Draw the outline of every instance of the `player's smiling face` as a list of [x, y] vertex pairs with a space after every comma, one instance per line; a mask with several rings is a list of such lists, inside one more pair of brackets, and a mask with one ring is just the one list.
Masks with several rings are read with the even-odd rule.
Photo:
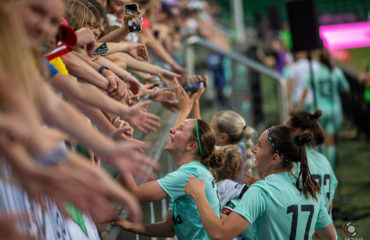
[[264, 131], [261, 135], [258, 142], [252, 149], [252, 151], [255, 155], [254, 167], [259, 170], [266, 172], [269, 168], [274, 155], [272, 151], [272, 147], [268, 139], [267, 132], [268, 131]]
[[171, 128], [170, 130], [170, 134], [167, 141], [165, 148], [170, 153], [174, 151], [179, 152], [184, 152], [189, 142], [189, 140], [191, 136], [195, 126], [194, 120], [190, 119], [186, 119], [180, 126], [176, 128]]

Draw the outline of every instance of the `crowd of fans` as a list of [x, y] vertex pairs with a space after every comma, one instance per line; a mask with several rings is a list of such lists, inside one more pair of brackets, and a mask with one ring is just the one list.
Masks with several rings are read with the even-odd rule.
[[[215, 5], [198, 1], [114, 0], [11, 0], [1, 1], [0, 18], [0, 149], [0, 239], [101, 239], [97, 226], [106, 222], [139, 234], [156, 237], [174, 237], [181, 239], [308, 239], [314, 236], [320, 239], [335, 239], [335, 233], [330, 215], [333, 197], [337, 182], [327, 159], [314, 149], [331, 137], [323, 131], [318, 120], [323, 113], [319, 110], [310, 113], [302, 110], [292, 112], [284, 126], [273, 126], [262, 133], [257, 144], [253, 147], [252, 136], [257, 134], [238, 113], [227, 110], [216, 113], [209, 124], [201, 119], [199, 100], [208, 82], [208, 78], [199, 76], [189, 77], [176, 54], [183, 38], [199, 34], [223, 48], [229, 48], [229, 43], [215, 26], [214, 20], [220, 9]], [[158, 180], [151, 169], [157, 170], [160, 166], [142, 153], [149, 145], [133, 138], [134, 128], [144, 133], [159, 128], [159, 117], [145, 110], [153, 101], [160, 102], [165, 109], [179, 113], [173, 128], [169, 129], [169, 136], [165, 148], [173, 157], [177, 170]], [[142, 214], [139, 203], [157, 201], [168, 197], [172, 198], [165, 221], [147, 225], [141, 224]], [[334, 86], [343, 91], [348, 88], [342, 80], [341, 73], [330, 65], [326, 52], [321, 52], [320, 63], [315, 68], [322, 74], [315, 76], [316, 85], [322, 84], [319, 76], [332, 73]], [[137, 18], [142, 28], [141, 32], [129, 32], [129, 17], [125, 12], [125, 5], [137, 3], [140, 9]], [[100, 160], [111, 164], [119, 170], [119, 182], [110, 177], [100, 166]], [[129, 211], [129, 220], [120, 219], [114, 211], [112, 200], [122, 203]], [[181, 86], [188, 82], [205, 81], [199, 88], [188, 93]], [[303, 71], [291, 69], [294, 85], [306, 86], [298, 76]], [[329, 125], [321, 124], [327, 133], [337, 130], [328, 119]], [[312, 111], [304, 106], [305, 96], [296, 101], [297, 107]], [[135, 185], [134, 177], [147, 183], [140, 186]], [[275, 70], [284, 72], [283, 66], [278, 65]], [[280, 57], [279, 46], [276, 42], [277, 53]], [[325, 106], [318, 105], [326, 114]]]

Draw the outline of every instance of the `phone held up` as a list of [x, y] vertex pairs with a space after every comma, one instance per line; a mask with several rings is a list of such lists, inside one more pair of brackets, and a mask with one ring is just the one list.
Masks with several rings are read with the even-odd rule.
[[128, 22], [129, 31], [132, 32], [141, 32], [142, 28], [141, 30], [140, 20], [138, 16], [139, 14], [139, 9], [138, 4], [134, 3], [136, 4], [126, 4], [125, 7], [126, 15], [130, 16], [129, 17]]

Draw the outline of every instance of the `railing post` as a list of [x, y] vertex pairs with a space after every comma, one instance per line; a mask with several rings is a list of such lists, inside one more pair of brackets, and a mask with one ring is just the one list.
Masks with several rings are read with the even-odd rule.
[[280, 78], [278, 82], [278, 91], [279, 109], [279, 116], [280, 124], [284, 124], [285, 121], [289, 114], [287, 103], [287, 95], [286, 82], [284, 78]]
[[194, 47], [191, 45], [187, 43], [186, 42], [186, 47], [185, 52], [186, 62], [185, 60], [186, 67], [188, 71], [188, 75], [191, 76], [193, 76], [195, 73], [195, 60]]

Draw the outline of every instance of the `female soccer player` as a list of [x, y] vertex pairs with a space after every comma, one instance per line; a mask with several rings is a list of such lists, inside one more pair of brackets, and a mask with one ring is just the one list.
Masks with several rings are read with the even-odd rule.
[[214, 132], [210, 126], [202, 120], [192, 119], [186, 119], [180, 126], [170, 129], [170, 134], [165, 149], [171, 154], [175, 161], [177, 171], [166, 175], [164, 178], [144, 184], [137, 188], [132, 178], [127, 178], [128, 174], [124, 174], [128, 187], [133, 191], [140, 202], [151, 202], [163, 199], [167, 197], [171, 197], [171, 201], [166, 220], [154, 224], [144, 225], [136, 223], [132, 223], [121, 219], [112, 223], [112, 225], [118, 225], [126, 230], [143, 235], [157, 237], [173, 237], [175, 234], [179, 240], [198, 239], [210, 239], [203, 226], [196, 207], [194, 200], [185, 194], [183, 190], [189, 178], [192, 176], [203, 179], [204, 183], [204, 193], [211, 211], [219, 218], [221, 213], [216, 184], [212, 175], [208, 170], [222, 167], [223, 161], [217, 150], [215, 150], [215, 136]]
[[[285, 122], [285, 126], [291, 127], [299, 134], [306, 130], [310, 130], [314, 135], [314, 141], [306, 147], [307, 159], [308, 165], [313, 178], [317, 181], [320, 186], [321, 196], [325, 207], [329, 215], [331, 215], [333, 196], [334, 198], [335, 189], [338, 183], [332, 168], [329, 162], [326, 157], [317, 151], [316, 151], [314, 147], [319, 146], [324, 143], [324, 139], [325, 137], [324, 132], [319, 122], [319, 118], [322, 114], [321, 110], [317, 109], [313, 115], [307, 112], [298, 110], [290, 113], [290, 115]], [[295, 174], [298, 176], [301, 170], [301, 166], [300, 163], [295, 163], [294, 166]]]
[[[335, 239], [335, 235], [332, 222], [322, 202], [321, 198], [316, 195], [321, 189], [311, 176], [307, 163], [305, 145], [313, 140], [312, 132], [305, 132], [299, 135], [291, 128], [284, 126], [274, 126], [263, 133], [260, 137], [258, 143], [252, 150], [256, 157], [254, 166], [268, 176], [262, 181], [258, 181], [250, 187], [232, 213], [224, 220], [219, 219], [217, 215], [213, 214], [204, 195], [204, 183], [191, 176], [184, 190], [188, 195], [194, 198], [203, 224], [211, 239], [230, 239], [236, 236], [253, 224], [256, 239], [311, 239], [314, 229], [320, 239]], [[300, 162], [302, 167], [298, 178], [291, 172], [294, 162]]]
[[334, 67], [330, 54], [327, 49], [323, 49], [319, 57], [320, 62], [320, 66], [313, 74], [313, 83], [310, 78], [312, 77], [308, 76], [305, 82], [305, 89], [300, 100], [299, 109], [302, 109], [307, 94], [310, 89], [314, 89], [314, 96], [316, 100], [316, 108], [322, 109], [323, 114], [320, 120], [321, 125], [325, 133], [325, 150], [324, 154], [328, 159], [333, 169], [334, 169], [336, 160], [336, 137], [341, 127], [343, 115], [342, 110], [341, 101], [339, 93], [342, 92], [349, 92], [349, 85], [341, 69]]

